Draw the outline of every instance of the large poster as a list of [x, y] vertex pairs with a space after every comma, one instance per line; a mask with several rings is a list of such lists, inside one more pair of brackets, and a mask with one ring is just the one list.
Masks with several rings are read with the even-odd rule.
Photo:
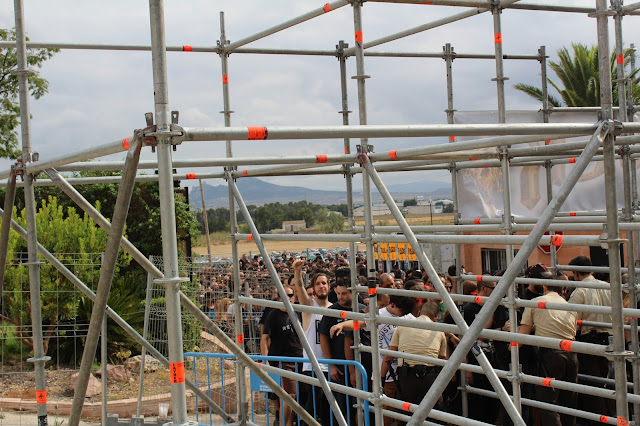
[[[460, 211], [463, 218], [477, 218], [482, 217], [501, 218], [503, 210], [503, 185], [501, 168], [497, 167], [462, 169], [458, 170], [458, 191]], [[539, 216], [547, 205], [547, 189], [545, 166], [523, 166], [511, 165], [510, 170], [510, 190], [512, 215], [516, 216], [535, 217]], [[560, 210], [562, 212], [601, 210], [605, 208], [604, 173], [604, 165], [602, 161], [593, 161], [587, 168]], [[455, 112], [454, 123], [459, 124], [490, 124], [498, 122], [497, 112], [493, 111]], [[597, 114], [592, 112], [553, 112], [550, 116], [550, 123], [597, 123]], [[507, 123], [543, 123], [542, 112], [512, 111], [507, 113]], [[565, 180], [573, 164], [555, 164], [552, 168], [552, 190], [554, 195]], [[620, 160], [616, 160], [617, 198], [619, 208], [624, 206], [622, 176], [622, 165]], [[518, 147], [544, 145], [544, 141], [533, 143], [515, 145]], [[568, 139], [572, 141], [588, 141], [590, 136]], [[478, 137], [456, 137], [457, 142]], [[552, 140], [549, 144], [564, 143], [566, 140]], [[495, 148], [486, 148], [485, 151], [495, 152]]]

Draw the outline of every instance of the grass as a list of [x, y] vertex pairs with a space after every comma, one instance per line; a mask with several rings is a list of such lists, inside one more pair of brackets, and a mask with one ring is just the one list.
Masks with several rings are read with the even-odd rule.
[[[221, 231], [217, 231], [210, 234], [209, 238], [212, 245], [227, 244], [230, 240], [230, 236], [229, 232]], [[194, 246], [206, 246], [206, 239], [204, 233], [195, 238], [193, 242]]]

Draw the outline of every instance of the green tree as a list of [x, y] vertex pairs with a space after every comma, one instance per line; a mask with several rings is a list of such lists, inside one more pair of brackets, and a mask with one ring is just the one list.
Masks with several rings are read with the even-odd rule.
[[417, 204], [417, 200], [415, 199], [407, 199], [403, 201], [403, 207], [416, 206]]
[[320, 224], [320, 228], [322, 232], [327, 233], [341, 233], [344, 229], [344, 217], [341, 213], [330, 212], [324, 219]]
[[[570, 107], [600, 106], [600, 85], [598, 59], [598, 46], [591, 47], [578, 43], [573, 43], [571, 52], [565, 47], [558, 51], [558, 61], [549, 61], [549, 66], [558, 78], [558, 83], [548, 78], [549, 84], [559, 92], [562, 102], [549, 94], [548, 98], [550, 105], [558, 107], [564, 105]], [[522, 83], [518, 83], [513, 87], [542, 102], [543, 97], [541, 88]], [[640, 77], [637, 69], [627, 77], [631, 79], [634, 104], [640, 100]], [[611, 57], [610, 61], [613, 81], [617, 79], [616, 57], [614, 52]], [[614, 104], [618, 103], [617, 84], [613, 85], [613, 94]], [[626, 66], [630, 60], [631, 49], [624, 52]]]
[[[55, 197], [50, 197], [46, 200], [42, 200], [36, 215], [36, 226], [39, 242], [53, 253], [73, 254], [74, 258], [83, 260], [73, 266], [73, 273], [86, 284], [97, 283], [100, 273], [100, 257], [106, 246], [107, 234], [95, 224], [88, 215], [79, 216], [73, 208], [64, 208]], [[10, 233], [8, 251], [8, 262], [6, 272], [3, 311], [0, 318], [15, 325], [17, 337], [32, 350], [33, 343], [30, 331], [31, 318], [30, 301], [28, 291], [28, 266], [20, 260], [26, 251], [26, 242], [14, 232]], [[41, 295], [44, 341], [45, 353], [59, 323], [72, 321], [76, 318], [78, 307], [81, 300], [73, 285], [50, 264], [45, 263], [40, 267]], [[116, 272], [130, 263], [131, 257], [121, 250], [118, 257]], [[26, 227], [26, 213], [24, 208], [15, 219], [22, 227]]]
[[[20, 154], [18, 147], [18, 136], [16, 130], [20, 123], [19, 88], [17, 75], [12, 73], [17, 69], [17, 60], [16, 49], [0, 49], [0, 158], [17, 158]], [[31, 70], [42, 67], [44, 61], [51, 58], [59, 49], [27, 49], [27, 64]], [[32, 96], [37, 100], [47, 92], [49, 85], [47, 80], [41, 77], [38, 70], [28, 76], [28, 88]], [[16, 40], [15, 30], [0, 29], [0, 41]]]

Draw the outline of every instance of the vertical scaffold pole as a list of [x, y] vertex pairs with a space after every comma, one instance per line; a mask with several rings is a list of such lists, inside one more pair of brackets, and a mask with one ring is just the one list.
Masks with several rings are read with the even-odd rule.
[[16, 189], [16, 174], [15, 165], [11, 167], [10, 175], [8, 179], [4, 202], [4, 212], [9, 212], [2, 215], [2, 225], [0, 229], [0, 312], [2, 312], [4, 279], [6, 263], [8, 252], [8, 245], [11, 226], [11, 219], [14, 206]]
[[156, 121], [158, 170], [164, 274], [164, 278], [155, 279], [165, 287], [165, 298], [167, 314], [167, 327], [173, 421], [174, 425], [190, 424], [187, 420], [186, 393], [185, 384], [181, 311], [179, 292], [179, 284], [188, 280], [179, 276], [175, 207], [172, 171], [171, 117], [169, 107], [166, 49], [163, 0], [149, 0], [150, 19], [155, 112]]
[[210, 237], [207, 210], [205, 201], [204, 192], [202, 181], [202, 179], [199, 179], [200, 193], [201, 197], [203, 222], [205, 233], [205, 240], [207, 247], [208, 263], [211, 267], [212, 263], [212, 259]]
[[[609, 132], [602, 143], [603, 148], [605, 175], [605, 194], [607, 218], [606, 229], [610, 271], [611, 298], [613, 338], [613, 350], [609, 355], [613, 357], [616, 387], [616, 411], [618, 419], [628, 421], [625, 348], [624, 329], [624, 319], [622, 313], [623, 303], [622, 299], [620, 246], [621, 242], [619, 238], [614, 151], [614, 135]], [[607, 0], [596, 0], [596, 13], [599, 59], [600, 85], [601, 89], [600, 96], [603, 120], [612, 120], [613, 116], [612, 101], [611, 73], [609, 61], [609, 41], [607, 7]]]
[[[228, 61], [229, 53], [225, 50], [230, 41], [226, 39], [226, 32], [224, 16], [224, 12], [220, 12], [220, 39], [217, 43], [221, 61], [223, 104], [224, 127], [231, 127], [231, 118], [228, 67]], [[242, 305], [238, 302], [241, 291], [241, 283], [240, 276], [238, 243], [233, 237], [231, 241], [232, 257], [234, 259], [233, 272], [234, 322], [235, 342], [244, 348], [244, 334], [242, 316]], [[240, 424], [246, 424], [248, 420], [248, 404], [246, 392], [245, 366], [241, 359], [236, 357], [236, 380], [238, 419]], [[228, 192], [230, 219], [230, 231], [233, 236], [237, 231], [237, 220], [235, 199], [231, 188], [229, 185]], [[226, 140], [226, 158], [233, 157], [232, 140]], [[226, 171], [234, 170], [236, 167], [229, 166]]]
[[[24, 197], [26, 214], [29, 282], [33, 347], [33, 356], [26, 361], [34, 363], [38, 424], [42, 426], [47, 426], [46, 386], [45, 379], [45, 364], [50, 358], [44, 354], [40, 289], [40, 265], [37, 248], [36, 209], [34, 191], [35, 176], [31, 174], [24, 174]], [[16, 72], [18, 76], [22, 145], [22, 157], [23, 167], [32, 162], [32, 155], [28, 82], [28, 70], [23, 1], [15, 0], [14, 5], [16, 40], [17, 68]], [[8, 211], [4, 222], [11, 222], [12, 211]]]
[[[376, 319], [379, 313], [377, 303], [376, 280], [376, 265], [371, 238], [373, 231], [373, 224], [371, 194], [371, 184], [368, 172], [364, 169], [362, 174], [364, 207], [366, 255], [368, 285], [369, 291], [369, 313], [368, 326], [373, 337], [378, 336], [378, 325]], [[367, 125], [367, 107], [365, 81], [370, 77], [365, 74], [363, 40], [362, 10], [363, 0], [356, 0], [352, 2], [353, 8], [356, 67], [356, 76], [352, 77], [357, 81], [358, 104], [359, 110], [359, 125]], [[379, 348], [378, 344], [372, 344], [372, 363], [373, 379], [372, 387], [374, 403], [375, 426], [383, 426], [382, 406], [379, 401], [382, 394], [382, 385], [380, 375], [380, 367]], [[370, 149], [367, 138], [362, 138], [359, 147], [360, 153], [368, 153]], [[414, 247], [414, 250], [419, 250], [419, 247]]]
[[[504, 89], [504, 83], [507, 79], [504, 75], [504, 65], [502, 43], [501, 15], [502, 11], [499, 5], [500, 1], [492, 1], [492, 8], [494, 32], [494, 41], [496, 72], [497, 96], [498, 115], [499, 123], [506, 123], [506, 109]], [[510, 188], [509, 146], [500, 147], [503, 193], [503, 219], [501, 227], [504, 235], [512, 235], [512, 222]], [[520, 390], [519, 377], [520, 371], [518, 347], [511, 347], [511, 368], [510, 377], [512, 388], [513, 402], [518, 412], [521, 413]], [[517, 320], [515, 288], [515, 283], [509, 286], [507, 293], [510, 328], [510, 333], [517, 333]], [[513, 245], [505, 246], [507, 269], [513, 261], [514, 255]]]
[[628, 121], [627, 99], [626, 94], [626, 83], [624, 66], [625, 62], [622, 33], [622, 20], [623, 16], [622, 11], [622, 0], [612, 0], [611, 3], [614, 13], [614, 29], [616, 48], [616, 85], [618, 89], [618, 96], [619, 108], [617, 118], [620, 121]]
[[[448, 124], [454, 124], [454, 117], [455, 113], [453, 91], [452, 64], [455, 57], [455, 52], [450, 43], [446, 43], [443, 50], [446, 67], [447, 97], [447, 109], [445, 110]], [[450, 170], [452, 182], [453, 214], [454, 225], [460, 225], [460, 220], [458, 190], [458, 173], [456, 163], [452, 162], [450, 165]], [[455, 243], [456, 288], [453, 290], [458, 294], [463, 294], [461, 277], [462, 255], [461, 244]], [[466, 374], [460, 374], [460, 380], [462, 391], [462, 413], [464, 417], [468, 417], [468, 399]], [[449, 136], [449, 142], [454, 143], [456, 139], [455, 136]], [[459, 307], [463, 304], [459, 303]]]
[[[348, 44], [341, 39], [336, 47], [340, 71], [340, 77], [342, 109], [339, 113], [342, 115], [343, 125], [349, 126], [349, 112], [347, 82], [346, 57], [344, 54], [345, 49], [348, 48]], [[353, 232], [355, 225], [353, 210], [353, 178], [350, 170], [352, 164], [344, 164], [343, 168], [345, 175], [346, 184], [347, 214], [349, 231]], [[356, 287], [358, 283], [357, 278], [357, 265], [355, 264], [356, 252], [356, 246], [354, 242], [349, 242], [349, 250], [351, 258], [350, 269], [350, 273], [352, 300], [352, 308], [354, 312], [359, 312], [358, 295]], [[359, 329], [354, 331], [353, 335], [354, 343], [354, 360], [361, 363], [362, 357], [360, 346], [361, 342]], [[358, 420], [358, 424], [364, 424], [364, 415], [369, 415], [369, 413], [364, 413], [362, 400], [358, 397], [357, 402], [358, 410], [357, 414]], [[362, 376], [353, 370], [356, 375], [356, 387], [362, 390], [362, 382], [369, 379]], [[350, 138], [344, 138], [344, 150], [345, 154], [351, 154]]]

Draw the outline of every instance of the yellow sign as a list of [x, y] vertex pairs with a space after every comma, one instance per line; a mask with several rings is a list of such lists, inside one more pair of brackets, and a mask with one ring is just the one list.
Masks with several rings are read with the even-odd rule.
[[395, 243], [390, 243], [388, 244], [389, 248], [389, 260], [396, 261], [397, 259], [397, 248]]
[[417, 257], [411, 245], [408, 245], [408, 260], [414, 262], [412, 261], [417, 261]]
[[398, 252], [398, 260], [401, 261], [407, 261], [407, 254], [406, 252], [407, 244], [403, 243], [399, 243], [397, 244]]
[[382, 260], [388, 260], [389, 256], [388, 255], [388, 247], [387, 243], [380, 243], [381, 259]]
[[379, 259], [378, 248], [378, 244], [376, 243], [373, 248], [374, 254], [374, 259], [377, 260]]

